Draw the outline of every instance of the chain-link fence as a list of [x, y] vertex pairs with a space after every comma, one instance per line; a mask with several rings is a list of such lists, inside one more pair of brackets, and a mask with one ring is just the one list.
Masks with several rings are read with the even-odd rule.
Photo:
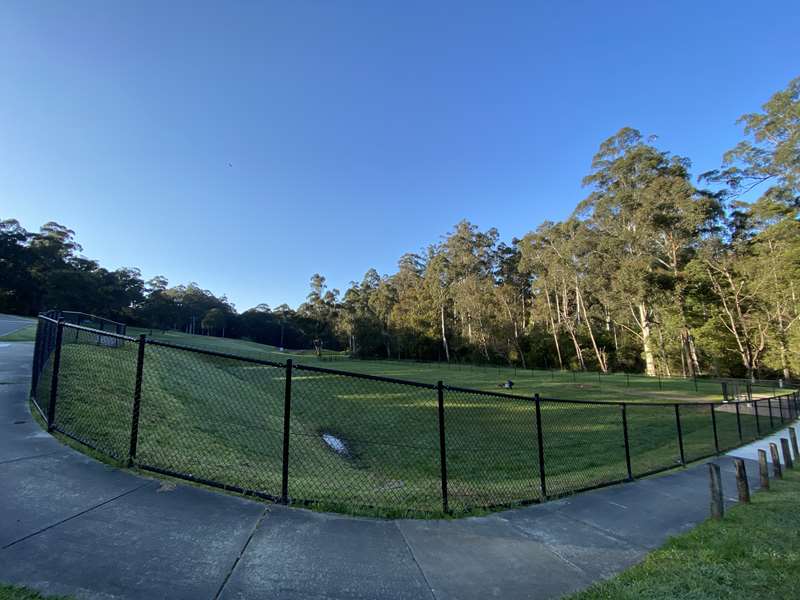
[[[800, 397], [795, 389], [764, 398], [747, 394], [742, 400], [719, 403], [596, 402], [533, 397], [409, 381], [298, 364], [259, 360], [127, 336], [117, 330], [92, 328], [66, 321], [67, 312], [39, 316], [34, 355], [31, 398], [49, 427], [114, 459], [147, 470], [285, 503], [310, 504], [323, 509], [390, 516], [456, 514], [525, 504], [648, 475], [719, 453], [775, 430], [798, 416]], [[81, 317], [82, 324], [99, 322]]]

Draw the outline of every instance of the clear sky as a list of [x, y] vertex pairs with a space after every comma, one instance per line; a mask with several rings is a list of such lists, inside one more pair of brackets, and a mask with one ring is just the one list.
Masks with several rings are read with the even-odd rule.
[[658, 146], [693, 159], [695, 174], [718, 166], [722, 153], [741, 139], [736, 117], [756, 109], [800, 72], [800, 3], [715, 1], [625, 2], [419, 2], [390, 0], [257, 2], [4, 1], [0, 3], [0, 218], [17, 218], [30, 230], [52, 219], [75, 229], [87, 255], [109, 268], [138, 265], [146, 278], [162, 273], [174, 284], [195, 281], [217, 294], [227, 294], [240, 311], [261, 302], [296, 306], [306, 295], [310, 275], [319, 271], [341, 290], [371, 267], [391, 273], [401, 253], [420, 250], [465, 217], [483, 228], [497, 227], [504, 241], [533, 229], [544, 219], [563, 219], [586, 193], [580, 183], [600, 142], [626, 124], [659, 136]]

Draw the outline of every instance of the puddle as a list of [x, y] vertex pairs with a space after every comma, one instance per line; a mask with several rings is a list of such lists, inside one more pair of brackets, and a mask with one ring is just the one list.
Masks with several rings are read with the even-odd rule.
[[323, 433], [322, 436], [323, 441], [335, 452], [340, 455], [345, 456], [349, 456], [349, 452], [347, 447], [344, 441], [333, 435], [329, 433]]

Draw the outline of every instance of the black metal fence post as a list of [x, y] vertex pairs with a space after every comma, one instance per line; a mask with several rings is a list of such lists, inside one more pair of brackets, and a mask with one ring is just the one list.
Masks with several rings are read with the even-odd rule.
[[52, 431], [55, 421], [55, 411], [58, 392], [59, 375], [64, 324], [63, 318], [59, 318], [57, 325], [56, 338], [54, 351], [52, 376], [50, 394], [50, 401], [48, 406], [47, 421], [47, 428], [48, 432]]
[[543, 500], [547, 497], [545, 470], [543, 434], [542, 423], [541, 402], [539, 394], [537, 392], [534, 397], [536, 417], [538, 455], [540, 487]]
[[625, 455], [628, 480], [633, 480], [631, 460], [630, 453], [629, 438], [627, 418], [626, 404], [622, 404], [622, 418], [624, 438]]
[[281, 501], [284, 504], [288, 504], [289, 450], [290, 438], [290, 426], [292, 395], [292, 359], [287, 359], [286, 363], [285, 384], [283, 435], [282, 466]]
[[737, 425], [738, 437], [740, 443], [743, 442], [740, 411], [740, 403], [736, 402], [735, 406], [736, 412]]
[[138, 441], [141, 399], [144, 355], [145, 357], [146, 334], [140, 334], [138, 344], [137, 360], [132, 414], [129, 453], [127, 462], [129, 467], [133, 465], [136, 456]]
[[34, 349], [31, 384], [29, 397], [34, 399], [36, 392], [41, 361], [40, 355], [42, 346], [41, 338], [44, 329], [43, 322], [40, 318], [37, 318], [37, 326]]
[[757, 400], [752, 402], [755, 418], [755, 420], [757, 435], [759, 438], [761, 433], [759, 415], [758, 402]]
[[777, 398], [778, 401], [779, 417], [782, 424], [784, 421], [784, 417], [783, 404], [782, 397], [778, 396]]
[[680, 457], [680, 461], [681, 465], [685, 466], [686, 462], [685, 461], [684, 448], [680, 415], [679, 404], [675, 403], [675, 408], [676, 424], [678, 440]]
[[772, 404], [772, 400], [771, 398], [767, 398], [768, 410], [769, 417], [770, 429], [774, 429], [773, 417]]
[[439, 438], [440, 460], [440, 471], [442, 502], [443, 510], [446, 515], [449, 511], [447, 467], [446, 452], [445, 422], [444, 407], [444, 386], [441, 380], [437, 382], [437, 397], [438, 419]]
[[717, 427], [715, 412], [715, 405], [711, 403], [711, 414], [713, 433], [714, 437], [715, 451], [716, 455], [720, 453], [719, 445]]

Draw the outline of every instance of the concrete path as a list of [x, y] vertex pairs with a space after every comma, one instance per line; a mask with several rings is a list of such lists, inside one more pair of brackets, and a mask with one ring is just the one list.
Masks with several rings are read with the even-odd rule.
[[[688, 530], [708, 516], [707, 471], [704, 465], [544, 504], [478, 518], [443, 521], [361, 519], [264, 504], [201, 489], [146, 478], [106, 466], [60, 444], [33, 421], [27, 406], [32, 343], [16, 343], [0, 347], [0, 581], [30, 586], [43, 592], [89, 599], [133, 598], [208, 599], [414, 599], [557, 598], [626, 569], [673, 535]], [[721, 457], [725, 493], [735, 493], [732, 458]], [[748, 462], [748, 473], [756, 487], [757, 465]]]

